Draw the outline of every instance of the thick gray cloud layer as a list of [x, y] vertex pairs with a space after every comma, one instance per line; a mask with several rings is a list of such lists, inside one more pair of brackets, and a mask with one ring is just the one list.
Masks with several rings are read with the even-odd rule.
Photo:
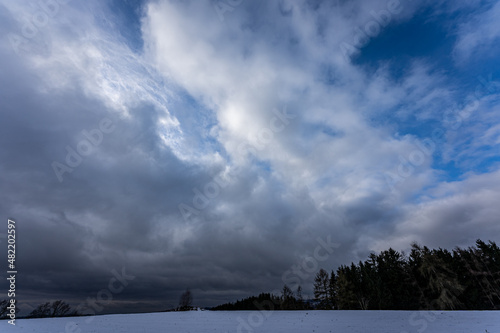
[[[339, 244], [331, 254], [315, 264], [328, 270], [391, 246], [404, 251], [413, 240], [438, 247], [468, 246], [477, 238], [491, 239], [498, 235], [500, 174], [497, 168], [483, 174], [466, 174], [461, 181], [439, 182], [439, 171], [432, 168], [433, 156], [426, 155], [417, 168], [393, 187], [387, 180], [387, 170], [397, 174], [402, 157], [415, 150], [422, 138], [394, 133], [393, 127], [371, 123], [373, 116], [395, 111], [402, 120], [410, 114], [419, 119], [442, 119], [441, 107], [452, 103], [455, 89], [426, 61], [419, 58], [399, 81], [392, 80], [383, 65], [374, 75], [347, 61], [338, 45], [351, 41], [353, 27], [369, 22], [371, 10], [388, 10], [388, 1], [326, 2], [243, 2], [228, 12], [203, 1], [160, 1], [143, 4], [141, 26], [144, 49], [140, 54], [132, 51], [112, 21], [114, 17], [105, 4], [71, 2], [46, 9], [21, 2], [1, 1], [2, 23], [0, 93], [0, 171], [2, 219], [13, 218], [18, 224], [19, 301], [28, 308], [44, 300], [64, 299], [76, 305], [109, 286], [114, 270], [136, 277], [101, 312], [163, 309], [175, 305], [182, 290], [192, 288], [196, 305], [213, 305], [282, 286], [284, 273], [314, 256], [321, 239]], [[490, 94], [479, 99], [474, 121], [486, 120], [491, 127], [469, 126], [471, 155], [475, 145], [498, 144], [497, 108], [492, 107], [497, 96]], [[496, 39], [492, 31], [495, 22], [490, 19], [474, 30], [464, 22], [455, 48], [457, 63], [464, 62], [478, 43], [485, 48]], [[446, 158], [460, 160], [460, 140], [444, 124], [445, 142], [439, 148]], [[392, 17], [393, 23], [408, 21], [418, 9], [412, 2], [402, 1], [400, 11]], [[299, 280], [309, 294], [313, 273], [301, 273]], [[38, 23], [37, 31], [29, 33], [26, 22]], [[39, 23], [41, 13], [51, 13], [46, 24]], [[471, 42], [475, 33], [484, 37]], [[440, 10], [457, 10], [439, 5]], [[68, 151], [80, 154], [69, 158]]]

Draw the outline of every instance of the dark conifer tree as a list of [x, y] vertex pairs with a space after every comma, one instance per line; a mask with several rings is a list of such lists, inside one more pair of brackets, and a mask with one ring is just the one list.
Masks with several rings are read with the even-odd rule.
[[336, 290], [337, 278], [334, 271], [332, 270], [330, 274], [329, 282], [328, 287], [328, 296], [330, 305], [332, 309], [336, 309], [338, 308], [337, 303], [337, 294]]
[[319, 302], [318, 308], [323, 309], [331, 309], [331, 306], [329, 298], [329, 275], [324, 269], [320, 269], [315, 278], [314, 283], [314, 295], [315, 299]]
[[291, 289], [285, 284], [283, 287], [282, 291], [281, 302], [281, 309], [284, 310], [296, 310], [296, 300]]
[[337, 271], [337, 275], [336, 292], [337, 296], [338, 308], [342, 310], [357, 309], [358, 307], [358, 301], [356, 297], [354, 279], [355, 281], [355, 277], [351, 270], [348, 266], [340, 266]]

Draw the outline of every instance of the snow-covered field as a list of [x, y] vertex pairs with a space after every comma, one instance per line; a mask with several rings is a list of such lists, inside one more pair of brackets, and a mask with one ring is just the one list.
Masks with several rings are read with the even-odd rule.
[[331, 332], [410, 333], [414, 332], [423, 333], [442, 333], [446, 332], [459, 333], [500, 333], [500, 312], [484, 311], [449, 312], [445, 311], [425, 312], [399, 311], [290, 311], [260, 312], [256, 311], [224, 312], [199, 311], [197, 312], [178, 312], [143, 314], [115, 315], [107, 315], [91, 317], [17, 320], [15, 326], [10, 325], [5, 321], [0, 321], [0, 332], [76, 333], [165, 332], [181, 333], [196, 332], [211, 332], [215, 333], [236, 332], [270, 332], [274, 333], [285, 332]]

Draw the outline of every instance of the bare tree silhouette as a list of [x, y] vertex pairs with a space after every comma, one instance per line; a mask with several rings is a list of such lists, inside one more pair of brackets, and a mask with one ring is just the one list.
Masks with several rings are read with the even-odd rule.
[[188, 288], [181, 296], [179, 302], [179, 311], [188, 311], [192, 309], [192, 301], [193, 299], [192, 294]]

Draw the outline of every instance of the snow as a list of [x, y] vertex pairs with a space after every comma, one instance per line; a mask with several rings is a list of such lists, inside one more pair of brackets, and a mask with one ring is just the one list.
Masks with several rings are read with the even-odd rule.
[[500, 333], [500, 312], [490, 311], [334, 311], [270, 311], [266, 312], [250, 311], [216, 312], [208, 311], [194, 311], [190, 312], [175, 312], [142, 314], [110, 315], [86, 317], [39, 319], [24, 319], [16, 320], [16, 325], [12, 326], [5, 321], [0, 321], [0, 332], [72, 333], [101, 333], [172, 332], [176, 333], [205, 332], [221, 333], [230, 332], [242, 333], [253, 332], [269, 332], [276, 333], [305, 332], [396, 333], [441, 333], [445, 332], [462, 333]]

